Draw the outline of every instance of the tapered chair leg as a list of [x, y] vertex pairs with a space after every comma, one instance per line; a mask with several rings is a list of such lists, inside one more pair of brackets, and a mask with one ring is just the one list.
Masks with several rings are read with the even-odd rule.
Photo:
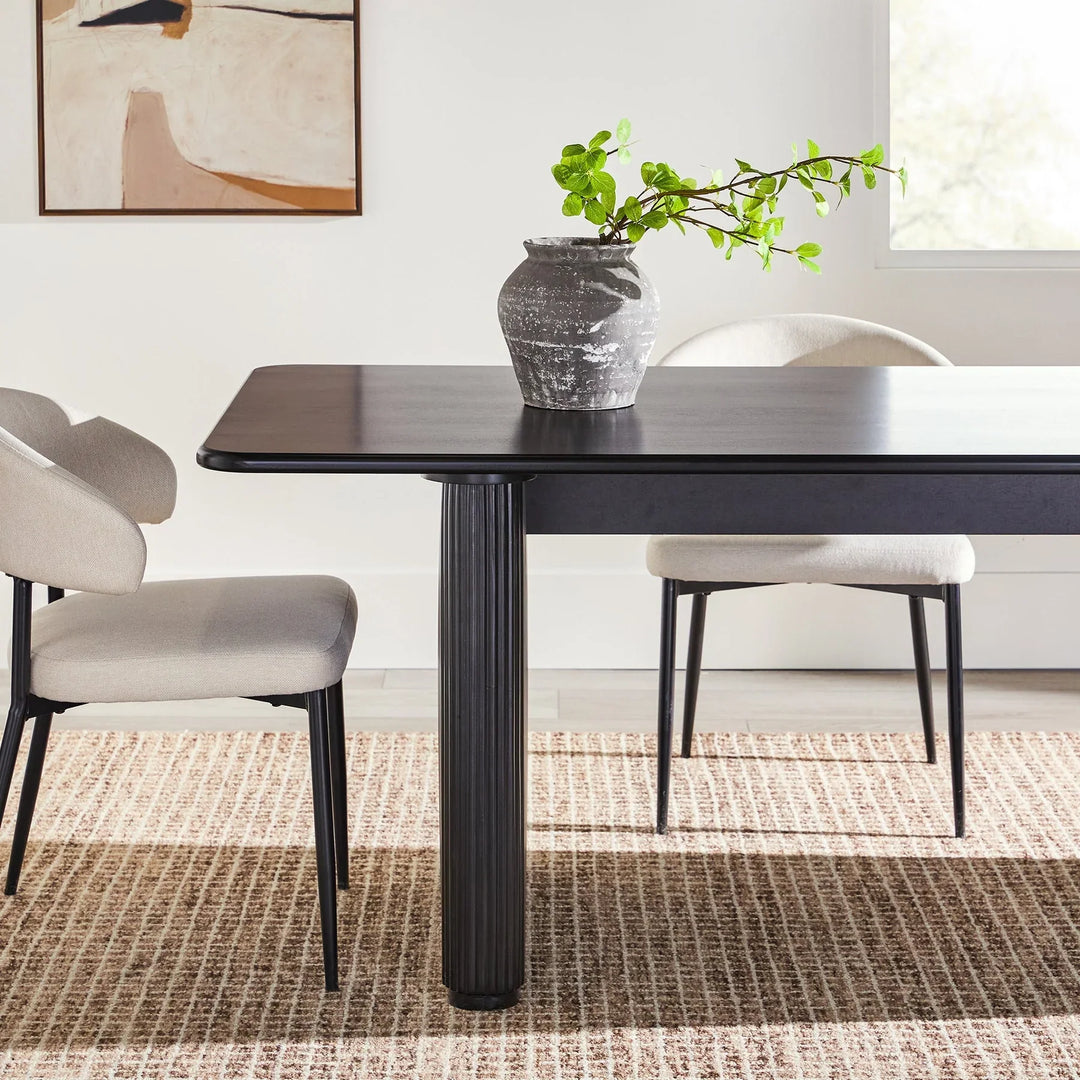
[[337, 884], [340, 889], [347, 889], [349, 884], [349, 835], [347, 793], [347, 768], [342, 685], [340, 681], [327, 689], [329, 750], [333, 809]]
[[36, 717], [27, 758], [10, 855], [4, 893], [13, 896], [17, 889], [40, 784], [43, 766], [53, 717], [50, 712]]
[[927, 761], [931, 764], [936, 764], [935, 724], [934, 720], [931, 673], [925, 618], [924, 602], [922, 597], [910, 596], [909, 602], [913, 647], [918, 690]]
[[670, 781], [672, 736], [674, 707], [675, 650], [678, 586], [676, 580], [664, 578], [662, 584], [662, 605], [658, 705], [658, 741], [657, 806], [656, 831], [660, 834], [666, 834]]
[[689, 642], [686, 669], [681, 751], [681, 756], [688, 759], [691, 755], [692, 741], [701, 669], [704, 632], [708, 594], [696, 593], [693, 597]]
[[316, 853], [325, 983], [327, 991], [336, 991], [338, 987], [337, 952], [337, 926], [335, 877], [334, 834], [328, 739], [328, 711], [326, 690], [320, 690], [306, 694], [309, 727]]
[[25, 700], [13, 700], [10, 706], [2, 739], [0, 743], [0, 822], [2, 822], [14, 774], [22, 734], [25, 722]]
[[12, 601], [11, 674], [10, 704], [3, 736], [0, 740], [0, 822], [2, 822], [13, 777], [23, 729], [25, 724], [29, 691], [30, 659], [30, 634], [32, 599], [32, 582], [14, 577]]
[[949, 744], [955, 835], [962, 838], [965, 834], [965, 807], [963, 677], [960, 590], [959, 585], [948, 585], [945, 590], [946, 640], [946, 654]]

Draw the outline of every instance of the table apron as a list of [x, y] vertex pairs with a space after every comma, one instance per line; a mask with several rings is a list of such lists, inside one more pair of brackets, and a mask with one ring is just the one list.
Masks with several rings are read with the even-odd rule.
[[801, 534], [914, 534], [1061, 535], [1080, 534], [1080, 475], [1035, 473], [879, 474], [638, 474], [606, 473], [602, 474], [541, 474], [526, 485], [526, 531], [531, 534]]

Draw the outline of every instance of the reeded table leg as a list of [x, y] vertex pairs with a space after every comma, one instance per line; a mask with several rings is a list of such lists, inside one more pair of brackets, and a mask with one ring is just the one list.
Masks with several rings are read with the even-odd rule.
[[469, 1009], [500, 1009], [516, 1004], [525, 975], [526, 691], [526, 604], [523, 481], [519, 476], [430, 476], [443, 484], [439, 653], [439, 714], [443, 976], [452, 1006]]

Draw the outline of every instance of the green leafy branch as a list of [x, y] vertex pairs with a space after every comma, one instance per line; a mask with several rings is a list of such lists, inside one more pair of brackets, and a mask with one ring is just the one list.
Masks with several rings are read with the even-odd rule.
[[908, 179], [906, 168], [891, 169], [884, 164], [884, 151], [880, 144], [855, 156], [822, 154], [816, 142], [807, 141], [807, 157], [799, 159], [797, 145], [792, 146], [792, 164], [774, 171], [759, 170], [744, 160], [736, 159], [737, 172], [727, 183], [718, 169], [703, 186], [694, 177], [683, 176], [666, 163], [645, 161], [640, 169], [643, 190], [619, 203], [615, 178], [606, 169], [612, 155], [624, 164], [630, 162], [630, 120], [622, 119], [614, 132], [600, 131], [587, 143], [564, 146], [560, 161], [551, 168], [555, 180], [566, 193], [562, 208], [564, 216], [582, 216], [598, 227], [601, 243], [638, 243], [648, 232], [662, 230], [670, 221], [685, 235], [687, 226], [706, 232], [716, 249], [724, 249], [729, 260], [738, 247], [754, 247], [768, 272], [774, 251], [794, 256], [806, 270], [821, 273], [815, 258], [823, 250], [819, 244], [810, 242], [787, 248], [778, 243], [786, 219], [776, 214], [779, 197], [790, 181], [811, 192], [818, 215], [824, 217], [831, 211], [827, 191], [835, 193], [837, 207], [851, 194], [852, 175], [859, 174], [866, 189], [876, 188], [879, 173], [895, 175], [905, 193]]

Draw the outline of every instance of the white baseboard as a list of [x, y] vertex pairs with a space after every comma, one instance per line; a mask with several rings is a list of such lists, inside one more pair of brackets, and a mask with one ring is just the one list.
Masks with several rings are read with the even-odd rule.
[[[912, 661], [906, 598], [826, 586], [783, 586], [714, 596], [710, 603], [703, 663], [710, 668], [758, 668], [865, 669], [909, 667]], [[658, 661], [659, 582], [643, 573], [597, 573], [543, 570], [529, 575], [529, 662], [536, 668], [650, 668]], [[963, 591], [964, 662], [971, 668], [1080, 668], [1080, 572], [986, 572], [978, 575]], [[435, 667], [437, 583], [434, 573], [362, 574], [351, 579], [360, 601], [360, 621], [352, 662], [357, 667]], [[927, 616], [934, 666], [943, 664], [942, 605], [927, 600]], [[684, 650], [689, 601], [682, 601], [679, 654]]]

